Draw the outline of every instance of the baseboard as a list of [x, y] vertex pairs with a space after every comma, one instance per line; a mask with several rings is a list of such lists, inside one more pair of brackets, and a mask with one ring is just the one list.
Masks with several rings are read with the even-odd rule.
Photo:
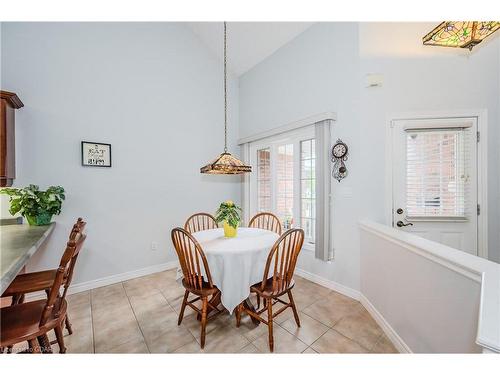
[[[110, 285], [143, 276], [171, 269], [177, 268], [178, 264], [178, 260], [165, 263], [159, 264], [140, 269], [127, 272], [102, 278], [80, 283], [71, 285], [68, 291], [69, 295], [93, 289]], [[31, 299], [45, 298], [45, 292], [38, 292], [30, 295]]]
[[333, 281], [314, 274], [305, 270], [296, 268], [295, 270], [295, 274], [315, 283], [316, 283], [330, 289], [356, 300], [359, 300], [360, 292], [356, 290]]
[[400, 353], [412, 353], [411, 349], [408, 346], [392, 327], [385, 319], [382, 315], [371, 303], [364, 295], [360, 293], [359, 300], [360, 302], [370, 314], [377, 323], [382, 329], [386, 335]]
[[406, 344], [380, 313], [363, 294], [356, 290], [333, 281], [314, 274], [304, 270], [295, 268], [295, 274], [339, 293], [359, 301], [370, 314], [393, 344], [400, 353], [412, 353], [411, 349]]

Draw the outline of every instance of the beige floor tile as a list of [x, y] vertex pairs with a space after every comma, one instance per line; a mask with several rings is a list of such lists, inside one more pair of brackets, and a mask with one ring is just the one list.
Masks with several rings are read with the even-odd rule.
[[[207, 334], [218, 328], [232, 324], [235, 326], [234, 314], [232, 317], [229, 313], [225, 312], [218, 315], [218, 316], [208, 321], [206, 327], [206, 332]], [[185, 314], [182, 323], [182, 325], [188, 329], [195, 338], [199, 336], [201, 331], [201, 322], [197, 318], [197, 314], [193, 313]], [[178, 316], [178, 313], [175, 314]]]
[[67, 351], [68, 354], [75, 353], [94, 353], [93, 333], [91, 327], [85, 329], [79, 328], [75, 328], [72, 335], [68, 335], [64, 336], [64, 340]]
[[354, 341], [350, 339], [331, 329], [327, 332], [311, 345], [312, 349], [319, 353], [368, 353], [369, 351]]
[[318, 354], [318, 352], [317, 352], [310, 347], [309, 347], [301, 353], [306, 354]]
[[[169, 302], [169, 303], [180, 298], [181, 302], [185, 292], [185, 289], [181, 284], [174, 280], [170, 280], [168, 281], [167, 281], [161, 285], [161, 291], [165, 297]], [[191, 299], [193, 298], [192, 294], [191, 296], [190, 295]]]
[[392, 353], [396, 354], [399, 353], [398, 351], [392, 343], [387, 337], [384, 333], [382, 335], [372, 349], [373, 354], [374, 353]]
[[[274, 353], [300, 353], [304, 351], [307, 347], [307, 345], [278, 325], [274, 325]], [[268, 335], [263, 335], [252, 343], [258, 348], [259, 352], [268, 353], [270, 352], [268, 339]]]
[[294, 318], [290, 319], [279, 325], [308, 345], [310, 345], [315, 341], [329, 329], [329, 327], [319, 322], [314, 319], [303, 313], [299, 312], [299, 317], [301, 325], [299, 328], [296, 323]]
[[153, 340], [160, 336], [165, 332], [169, 331], [178, 327], [177, 322], [178, 315], [172, 310], [170, 306], [164, 306], [158, 308], [150, 313], [144, 314], [137, 316], [138, 322], [144, 337], [148, 340]]
[[130, 341], [108, 350], [107, 353], [122, 354], [138, 354], [149, 353], [148, 347], [142, 338], [139, 339], [134, 341]]
[[[214, 330], [206, 334], [205, 348], [204, 348], [203, 352], [210, 353], [237, 353], [251, 342], [241, 335], [236, 328], [230, 325], [225, 325]], [[194, 338], [200, 343], [200, 335], [199, 334]]]
[[180, 354], [197, 354], [204, 353], [204, 351], [200, 348], [200, 344], [193, 338], [193, 340], [187, 344], [182, 346], [181, 347], [176, 349], [173, 353]]
[[113, 310], [117, 309], [129, 304], [128, 298], [126, 294], [122, 284], [120, 283], [105, 287], [96, 289], [91, 291], [91, 306], [94, 314], [99, 311], [109, 312]]
[[96, 329], [101, 329], [121, 322], [135, 320], [135, 317], [132, 309], [127, 299], [127, 304], [119, 304], [115, 306], [110, 306], [107, 308], [99, 307], [101, 308], [92, 307], [92, 323]]
[[156, 283], [148, 276], [138, 278], [129, 280], [122, 282], [126, 293], [129, 298], [133, 296], [145, 296], [158, 293], [160, 290], [156, 288]]
[[363, 308], [357, 313], [343, 317], [333, 328], [345, 336], [357, 342], [366, 348], [371, 350], [382, 334], [383, 332], [367, 311]]
[[75, 306], [75, 307], [82, 304], [90, 305], [90, 291], [84, 291], [84, 292], [72, 294], [66, 296], [66, 300], [68, 304], [68, 306]]
[[[242, 317], [240, 325], [237, 329], [242, 335], [250, 341], [253, 341], [263, 335], [267, 335], [268, 331], [267, 325], [262, 323], [258, 325], [254, 324], [251, 319], [248, 315], [244, 314]], [[231, 323], [236, 326], [235, 320]]]
[[336, 293], [332, 292], [303, 310], [304, 313], [324, 324], [331, 327], [337, 323], [341, 319], [347, 316], [355, 314], [359, 312], [362, 306], [356, 301], [345, 297], [339, 298]]
[[196, 342], [192, 334], [185, 327], [181, 326], [176, 326], [169, 330], [163, 332], [152, 339], [146, 339], [147, 345], [151, 353], [168, 353], [173, 352], [179, 348], [188, 344], [192, 342]]
[[122, 283], [118, 283], [107, 286], [94, 289], [91, 292], [91, 297], [92, 303], [114, 297], [119, 296], [126, 296]]
[[255, 354], [259, 353], [258, 349], [251, 343], [249, 344], [239, 351], [239, 353], [251, 354]]
[[143, 337], [139, 327], [139, 326], [135, 318], [131, 319], [128, 317], [117, 317], [113, 319], [115, 320], [103, 321], [99, 323], [94, 322], [94, 329], [95, 351], [99, 353], [103, 353], [112, 348], [131, 341], [136, 341]]
[[161, 292], [157, 291], [156, 293], [142, 296], [133, 296], [129, 298], [130, 303], [136, 316], [146, 315], [154, 311], [163, 307], [170, 307], [166, 299]]

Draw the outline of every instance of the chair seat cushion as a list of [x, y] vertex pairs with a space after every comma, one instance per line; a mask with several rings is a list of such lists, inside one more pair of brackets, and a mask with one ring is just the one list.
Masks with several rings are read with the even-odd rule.
[[52, 311], [60, 313], [56, 316], [54, 312], [44, 326], [40, 327], [39, 325], [42, 313], [47, 301], [46, 299], [43, 299], [6, 307], [0, 309], [0, 346], [4, 347], [28, 340], [44, 334], [49, 330], [54, 328], [56, 324], [60, 324], [63, 317], [65, 317], [67, 305], [65, 300], [58, 299], [56, 304], [61, 303], [61, 309], [56, 305]]
[[[285, 293], [289, 290], [293, 288], [294, 284], [294, 279], [291, 280], [288, 287], [284, 287], [278, 291], [278, 287], [273, 288], [273, 277], [267, 279], [263, 291], [261, 287], [262, 282], [258, 282], [251, 286], [250, 290], [261, 295], [265, 297], [276, 297], [281, 295]], [[283, 279], [279, 274], [275, 280], [278, 285], [281, 280], [283, 280], [283, 285], [286, 285]]]
[[21, 294], [28, 293], [50, 289], [54, 282], [56, 274], [56, 270], [47, 270], [44, 271], [28, 273], [17, 275], [13, 282], [9, 286], [2, 295], [2, 297], [11, 296], [17, 294]]

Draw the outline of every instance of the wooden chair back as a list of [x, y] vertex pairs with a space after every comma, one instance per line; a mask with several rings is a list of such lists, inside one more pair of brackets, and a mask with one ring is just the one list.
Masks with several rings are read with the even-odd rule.
[[275, 242], [268, 256], [266, 264], [262, 283], [261, 284], [261, 290], [264, 291], [268, 279], [270, 279], [272, 274], [272, 289], [274, 293], [280, 293], [288, 289], [292, 280], [297, 260], [304, 241], [304, 230], [296, 228], [287, 231]]
[[208, 287], [213, 288], [213, 284], [206, 257], [201, 247], [194, 237], [186, 230], [181, 228], [174, 228], [171, 233], [172, 241], [176, 250], [185, 281], [188, 287], [200, 291], [204, 288], [204, 274], [208, 283]]
[[[81, 217], [79, 218], [78, 218], [76, 223], [74, 224], [71, 232], [69, 238], [70, 241], [75, 239], [79, 234], [79, 233], [83, 233], [84, 230], [86, 225], [86, 223]], [[70, 261], [70, 267], [66, 282], [69, 284], [71, 283], [74, 270], [81, 247], [76, 249], [77, 250], [73, 256]]]
[[217, 222], [213, 216], [207, 213], [196, 213], [189, 217], [185, 222], [184, 229], [190, 233], [194, 233], [200, 231], [218, 228]]
[[282, 225], [278, 217], [273, 214], [269, 212], [261, 212], [252, 217], [249, 223], [249, 227], [259, 228], [267, 230], [272, 231], [280, 235], [281, 235], [282, 231]]
[[[42, 313], [39, 325], [42, 326], [53, 316], [59, 316], [59, 311], [66, 296], [71, 280], [70, 273], [72, 270], [72, 260], [80, 251], [86, 238], [85, 234], [78, 230], [74, 235], [74, 237], [67, 242], [66, 248], [61, 259], [58, 269], [57, 269], [55, 278], [47, 298], [47, 302]], [[60, 293], [61, 287], [63, 288], [63, 294]]]

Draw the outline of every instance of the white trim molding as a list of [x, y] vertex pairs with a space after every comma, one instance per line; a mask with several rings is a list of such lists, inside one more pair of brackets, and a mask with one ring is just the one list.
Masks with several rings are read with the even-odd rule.
[[372, 304], [361, 292], [359, 301], [365, 308], [381, 328], [389, 339], [400, 353], [413, 353], [409, 347], [393, 328], [385, 319], [383, 316]]
[[322, 121], [329, 120], [336, 121], [336, 113], [332, 112], [326, 112], [315, 115], [296, 121], [271, 129], [267, 131], [255, 134], [251, 136], [245, 137], [238, 139], [238, 145], [253, 142], [265, 138], [271, 137], [276, 135], [294, 130], [317, 123]]
[[73, 294], [97, 288], [106, 286], [125, 281], [132, 279], [167, 270], [174, 269], [178, 268], [178, 261], [177, 260], [155, 265], [136, 270], [114, 275], [101, 278], [94, 280], [71, 285], [68, 290], [68, 294]]
[[302, 269], [296, 268], [295, 270], [295, 274], [308, 280], [325, 287], [339, 293], [358, 301], [360, 300], [360, 293], [359, 291], [336, 282], [322, 277]]

